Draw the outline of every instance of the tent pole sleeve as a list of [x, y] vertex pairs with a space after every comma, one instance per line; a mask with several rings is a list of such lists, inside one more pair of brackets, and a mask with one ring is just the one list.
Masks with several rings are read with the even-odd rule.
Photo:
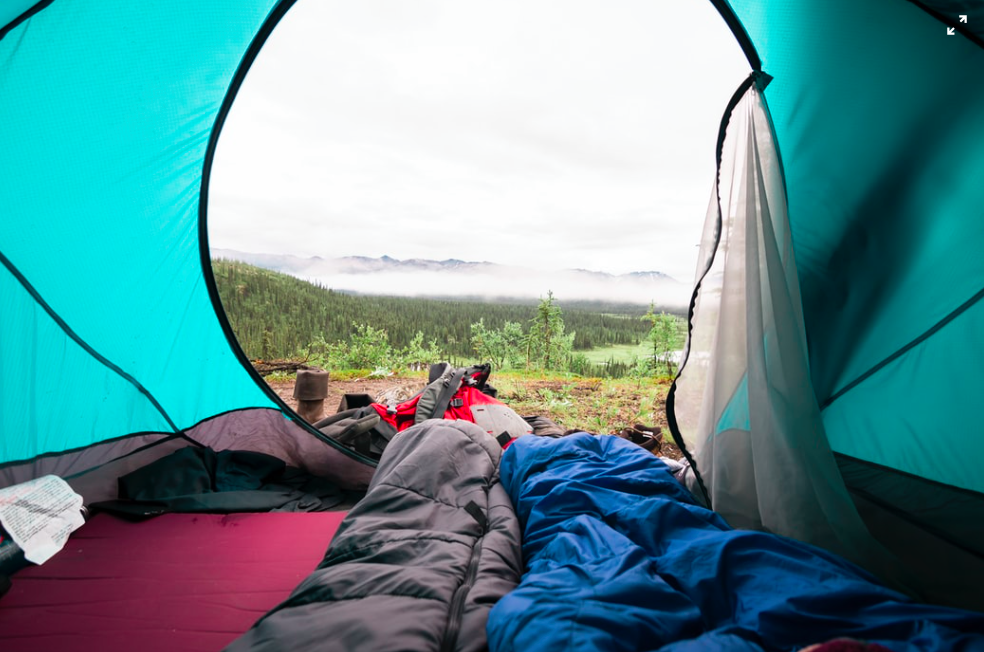
[[711, 0], [711, 2], [728, 25], [743, 51], [753, 71], [760, 72], [762, 68], [761, 60], [754, 45], [744, 27], [726, 0]]

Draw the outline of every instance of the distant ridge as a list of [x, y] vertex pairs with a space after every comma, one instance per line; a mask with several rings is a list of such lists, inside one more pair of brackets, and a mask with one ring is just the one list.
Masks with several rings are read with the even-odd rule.
[[570, 269], [544, 272], [486, 261], [476, 262], [451, 258], [443, 260], [413, 259], [400, 260], [386, 255], [379, 257], [351, 256], [335, 258], [305, 257], [282, 254], [250, 253], [226, 249], [212, 249], [212, 257], [239, 261], [318, 283], [336, 290], [361, 294], [457, 298], [483, 296], [501, 298], [535, 299], [552, 290], [558, 299], [572, 301], [600, 301], [647, 305], [651, 302], [670, 308], [683, 306], [689, 299], [690, 288], [660, 271], [638, 271], [619, 275], [582, 269]]

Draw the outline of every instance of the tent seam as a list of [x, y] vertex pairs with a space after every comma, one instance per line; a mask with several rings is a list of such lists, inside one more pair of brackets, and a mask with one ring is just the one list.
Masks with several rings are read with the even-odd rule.
[[969, 299], [938, 321], [926, 331], [860, 375], [833, 394], [820, 405], [821, 412], [838, 399], [890, 364], [921, 344], [984, 298], [984, 287]]
[[740, 20], [735, 13], [726, 0], [710, 0], [728, 26], [737, 41], [742, 49], [753, 71], [760, 72], [762, 68], [761, 60], [751, 39]]
[[31, 296], [37, 305], [41, 307], [66, 335], [99, 362], [135, 387], [140, 393], [144, 395], [163, 417], [175, 433], [180, 433], [181, 431], [149, 390], [131, 375], [101, 354], [79, 336], [54, 310], [44, 299], [37, 290], [11, 261], [0, 250], [0, 261]]
[[984, 39], [983, 39], [967, 27], [963, 27], [964, 23], [957, 22], [954, 24], [951, 18], [928, 6], [918, 0], [907, 0], [948, 28], [953, 28], [963, 36], [978, 46], [984, 49]]
[[975, 490], [948, 484], [944, 482], [886, 465], [874, 462], [844, 453], [833, 451], [835, 458], [838, 458], [856, 463], [862, 466], [872, 467], [888, 474], [893, 474], [902, 476], [920, 482], [935, 485], [943, 488], [949, 491], [965, 495], [970, 498], [979, 499], [984, 499], [984, 492], [979, 492]]
[[0, 41], [10, 32], [25, 21], [49, 6], [55, 0], [41, 0], [25, 11], [19, 16], [6, 25], [0, 28]]
[[159, 435], [163, 438], [158, 441], [153, 442], [110, 461], [121, 459], [146, 448], [177, 438], [182, 438], [196, 446], [203, 447], [204, 445], [192, 437], [188, 433], [203, 424], [230, 414], [255, 410], [267, 410], [274, 413], [283, 414], [274, 407], [263, 407], [251, 406], [230, 409], [201, 419], [191, 425], [172, 433], [161, 431], [140, 431], [102, 440], [98, 442], [60, 451], [44, 453], [30, 458], [16, 460], [0, 463], [0, 470], [10, 467], [31, 463], [35, 460], [77, 453], [94, 446], [121, 441], [128, 438], [146, 436]]
[[271, 11], [251, 41], [233, 76], [210, 132], [209, 140], [203, 161], [202, 178], [199, 194], [198, 233], [201, 270], [212, 306], [228, 345], [243, 369], [273, 404], [278, 407], [281, 413], [310, 434], [357, 461], [375, 467], [378, 461], [353, 451], [326, 436], [298, 415], [269, 386], [257, 372], [241, 347], [223, 308], [212, 268], [207, 225], [207, 211], [210, 174], [219, 137], [235, 98], [248, 72], [263, 46], [279, 22], [294, 4], [296, 0], [281, 0]]
[[59, 451], [43, 453], [30, 458], [7, 461], [0, 464], [0, 471], [9, 468], [29, 464], [39, 460], [59, 457], [65, 455], [76, 454], [91, 448], [105, 444], [113, 444], [130, 438], [141, 437], [160, 436], [157, 441], [148, 443], [134, 450], [107, 461], [107, 463], [118, 460], [145, 449], [177, 438], [185, 438], [200, 446], [202, 446], [181, 432], [170, 433], [165, 431], [140, 431], [106, 439], [94, 443]]

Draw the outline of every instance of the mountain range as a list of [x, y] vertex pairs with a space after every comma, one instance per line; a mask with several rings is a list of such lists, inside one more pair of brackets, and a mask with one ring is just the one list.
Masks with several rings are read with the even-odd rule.
[[529, 300], [545, 296], [549, 290], [561, 301], [603, 301], [648, 305], [651, 301], [660, 306], [679, 307], [689, 300], [690, 288], [663, 273], [656, 271], [638, 271], [620, 275], [581, 269], [569, 269], [545, 272], [528, 268], [482, 261], [411, 259], [402, 260], [386, 256], [376, 258], [361, 256], [330, 258], [244, 252], [226, 249], [212, 249], [211, 257], [238, 261], [284, 273], [340, 291], [376, 295], [419, 296], [438, 298], [506, 300], [511, 299]]

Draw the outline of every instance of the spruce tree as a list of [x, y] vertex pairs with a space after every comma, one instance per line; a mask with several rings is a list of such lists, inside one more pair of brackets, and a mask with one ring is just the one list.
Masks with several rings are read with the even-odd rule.
[[545, 370], [566, 370], [567, 362], [573, 346], [574, 334], [565, 335], [561, 308], [556, 304], [552, 291], [548, 291], [547, 298], [541, 299], [534, 317], [530, 322], [527, 338], [527, 367], [539, 367]]

